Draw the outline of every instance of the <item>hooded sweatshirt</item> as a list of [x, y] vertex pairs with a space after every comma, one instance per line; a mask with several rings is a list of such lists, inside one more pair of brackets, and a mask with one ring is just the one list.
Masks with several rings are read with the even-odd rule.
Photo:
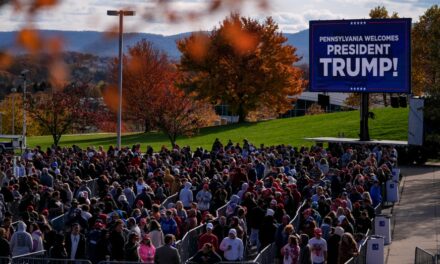
[[25, 223], [21, 221], [19, 221], [17, 231], [13, 234], [11, 238], [10, 245], [12, 256], [16, 256], [29, 253], [32, 252], [33, 244], [32, 238], [31, 234], [30, 234], [26, 232], [26, 227], [27, 227]]
[[193, 202], [193, 194], [191, 190], [192, 185], [190, 182], [186, 182], [184, 187], [180, 192], [179, 196], [179, 200], [182, 201], [184, 207], [187, 208], [191, 207], [191, 203]]
[[32, 252], [36, 252], [44, 250], [43, 246], [42, 233], [40, 230], [35, 230], [32, 234], [33, 245]]
[[226, 214], [227, 216], [231, 216], [231, 215], [235, 214], [235, 211], [240, 202], [240, 197], [237, 195], [232, 195], [232, 196], [226, 210]]

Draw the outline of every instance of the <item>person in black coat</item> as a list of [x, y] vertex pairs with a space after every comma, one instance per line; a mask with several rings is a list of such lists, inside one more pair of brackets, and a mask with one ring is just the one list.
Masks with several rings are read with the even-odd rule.
[[[9, 257], [10, 255], [10, 246], [8, 240], [6, 240], [6, 231], [4, 228], [0, 228], [0, 257]], [[1, 261], [0, 259], [0, 263], [5, 263], [7, 262], [3, 262], [3, 258]]]
[[[67, 253], [69, 259], [86, 259], [86, 241], [84, 235], [80, 233], [80, 229], [81, 229], [80, 225], [78, 223], [74, 223], [73, 225], [72, 223], [72, 231], [66, 235], [65, 240], [65, 246]], [[72, 251], [76, 245], [76, 252], [72, 252]]]
[[123, 229], [124, 223], [122, 220], [117, 220], [113, 229], [113, 230], [110, 235], [111, 251], [111, 259], [114, 260], [119, 261], [123, 261], [125, 255], [124, 251], [125, 241], [123, 233]]
[[125, 261], [139, 262], [140, 260], [139, 254], [138, 251], [139, 243], [138, 245], [139, 237], [135, 232], [133, 232], [129, 234], [128, 241], [125, 245], [124, 250], [125, 255], [124, 257]]
[[212, 264], [217, 263], [222, 261], [222, 258], [214, 251], [213, 246], [211, 243], [205, 243], [202, 249], [197, 252], [195, 256], [191, 259], [191, 262], [199, 264]]
[[107, 255], [109, 258], [111, 255], [111, 250], [110, 233], [108, 229], [104, 229], [101, 231], [101, 235], [99, 241], [98, 239], [97, 248], [97, 262], [103, 261], [107, 259]]
[[68, 256], [66, 250], [64, 242], [64, 236], [61, 234], [56, 234], [54, 239], [54, 243], [52, 247], [50, 248], [49, 252], [49, 256], [50, 258], [59, 259], [67, 259]]
[[152, 206], [152, 200], [149, 194], [148, 193], [146, 188], [143, 188], [142, 191], [142, 193], [137, 196], [134, 203], [135, 205], [139, 199], [140, 200], [143, 202], [144, 208], [151, 210]]
[[274, 211], [271, 209], [267, 209], [267, 212], [260, 230], [259, 235], [260, 244], [260, 248], [259, 250], [263, 249], [268, 245], [275, 241], [275, 235], [277, 228], [276, 223], [275, 225], [274, 215], [273, 217]]
[[336, 227], [333, 233], [329, 238], [327, 242], [327, 253], [328, 251], [327, 262], [329, 264], [338, 264], [339, 246], [342, 236], [344, 233], [344, 229], [340, 227]]

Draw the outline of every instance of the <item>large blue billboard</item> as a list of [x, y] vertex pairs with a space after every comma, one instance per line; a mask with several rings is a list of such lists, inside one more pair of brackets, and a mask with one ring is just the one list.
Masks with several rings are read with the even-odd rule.
[[315, 92], [366, 92], [410, 93], [411, 71], [411, 50], [410, 45], [411, 19], [367, 19], [363, 20], [342, 20], [320, 21], [310, 21], [309, 45], [310, 55], [310, 91]]

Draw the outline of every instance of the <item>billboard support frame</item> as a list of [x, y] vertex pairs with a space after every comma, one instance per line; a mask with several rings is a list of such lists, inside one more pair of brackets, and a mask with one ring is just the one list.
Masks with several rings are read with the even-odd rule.
[[370, 141], [369, 130], [368, 122], [369, 114], [369, 94], [371, 93], [361, 93], [360, 112], [360, 140], [363, 141]]

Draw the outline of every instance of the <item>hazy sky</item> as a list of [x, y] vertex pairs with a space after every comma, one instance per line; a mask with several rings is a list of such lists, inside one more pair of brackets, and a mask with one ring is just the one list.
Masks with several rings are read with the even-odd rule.
[[[34, 27], [42, 29], [75, 30], [79, 31], [84, 30], [105, 31], [116, 25], [118, 18], [106, 16], [106, 10], [124, 8], [128, 7], [138, 13], [135, 17], [127, 17], [124, 21], [124, 28], [128, 31], [135, 31], [167, 35], [198, 30], [210, 30], [222, 20], [230, 11], [224, 11], [196, 21], [175, 24], [169, 23], [164, 19], [156, 19], [148, 22], [142, 15], [147, 8], [154, 9], [153, 1], [143, 0], [59, 0], [61, 4], [57, 7], [40, 12], [30, 22], [28, 17], [14, 11], [12, 7], [7, 5], [0, 8], [0, 31], [9, 31], [16, 30], [31, 22]], [[247, 0], [240, 10], [243, 15], [261, 19], [267, 16], [272, 16], [279, 23], [280, 29], [284, 32], [296, 32], [308, 28], [308, 21], [316, 19], [334, 19], [367, 18], [370, 9], [378, 5], [383, 5], [391, 12], [398, 12], [401, 17], [409, 17], [417, 21], [427, 8], [438, 2], [438, 0], [308, 0], [269, 0], [269, 9], [262, 10], [257, 7], [254, 0]], [[205, 9], [208, 0], [177, 0], [171, 2], [174, 9], [188, 11]], [[226, 0], [233, 3], [235, 0]]]

